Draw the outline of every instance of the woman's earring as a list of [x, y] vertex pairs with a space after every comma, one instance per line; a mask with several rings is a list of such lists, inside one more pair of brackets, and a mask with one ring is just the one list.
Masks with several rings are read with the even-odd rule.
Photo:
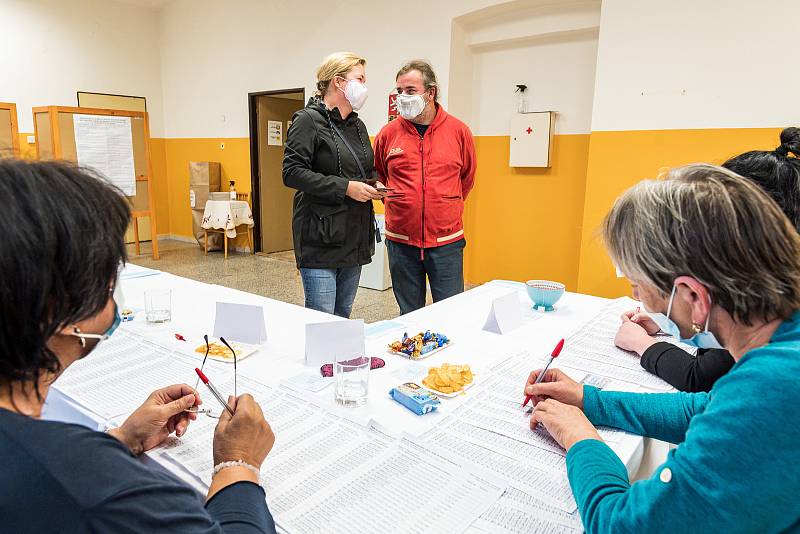
[[703, 330], [701, 326], [701, 325], [694, 323], [692, 324], [692, 328], [695, 334], [701, 333]]

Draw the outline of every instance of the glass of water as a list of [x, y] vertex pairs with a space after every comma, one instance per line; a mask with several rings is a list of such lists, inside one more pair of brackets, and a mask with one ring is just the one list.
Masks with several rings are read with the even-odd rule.
[[349, 354], [335, 356], [333, 366], [333, 373], [335, 380], [335, 401], [340, 405], [352, 407], [364, 405], [367, 401], [370, 364], [370, 358], [365, 356], [355, 356]]
[[149, 290], [145, 292], [145, 309], [147, 322], [152, 323], [162, 323], [170, 321], [171, 317], [171, 290]]

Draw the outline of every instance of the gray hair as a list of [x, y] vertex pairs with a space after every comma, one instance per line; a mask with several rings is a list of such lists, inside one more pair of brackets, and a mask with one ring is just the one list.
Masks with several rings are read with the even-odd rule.
[[613, 261], [628, 276], [651, 284], [665, 295], [671, 292], [676, 277], [683, 275], [693, 276], [710, 291], [712, 299], [738, 321], [749, 325], [754, 317], [764, 320], [787, 319], [800, 307], [800, 236], [776, 203], [757, 186], [729, 170], [706, 164], [692, 164], [672, 170], [664, 180], [645, 180], [632, 187], [617, 199], [602, 225], [603, 239]]
[[411, 71], [416, 70], [421, 73], [426, 91], [432, 88], [436, 88], [434, 96], [434, 102], [438, 102], [439, 96], [439, 88], [435, 74], [433, 69], [429, 62], [418, 59], [407, 61], [401, 66], [396, 75], [396, 79], [405, 74]]

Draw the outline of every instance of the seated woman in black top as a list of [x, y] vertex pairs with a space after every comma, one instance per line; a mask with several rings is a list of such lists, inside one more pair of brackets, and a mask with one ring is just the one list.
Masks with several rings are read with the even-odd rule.
[[[641, 354], [641, 365], [650, 372], [660, 377], [679, 390], [692, 392], [709, 391], [717, 379], [729, 371], [735, 362], [729, 353], [722, 349], [699, 349], [695, 356], [667, 342], [659, 342], [653, 336], [660, 331], [658, 325], [643, 312], [629, 311], [622, 315], [622, 323], [614, 341], [618, 347]], [[750, 151], [728, 160], [723, 166], [752, 181], [765, 190], [778, 204], [800, 232], [800, 158], [800, 128], [789, 127], [782, 131], [780, 137], [781, 144], [774, 151]]]
[[113, 296], [120, 262], [125, 260], [124, 234], [130, 219], [128, 204], [117, 189], [69, 164], [0, 160], [0, 200], [7, 223], [0, 245], [0, 466], [0, 532], [275, 532], [257, 472], [275, 440], [258, 404], [247, 394], [231, 400], [235, 415], [221, 417], [214, 436], [213, 462], [239, 462], [221, 469], [214, 477], [204, 506], [200, 495], [164, 471], [150, 470], [135, 456], [159, 444], [172, 432], [182, 436], [195, 415], [185, 410], [202, 402], [188, 385], [173, 385], [154, 392], [120, 427], [103, 434], [78, 425], [39, 420], [44, 400], [53, 381], [71, 364], [88, 355], [118, 325], [118, 310]]

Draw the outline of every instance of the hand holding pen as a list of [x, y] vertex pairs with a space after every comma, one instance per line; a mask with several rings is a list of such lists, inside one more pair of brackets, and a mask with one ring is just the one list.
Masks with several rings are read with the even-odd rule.
[[[561, 339], [554, 348], [546, 365], [541, 371], [534, 371], [529, 377], [527, 384], [539, 384], [544, 378], [550, 366], [555, 358], [558, 357], [565, 343], [564, 339]], [[525, 388], [526, 395], [523, 403], [521, 404], [523, 409], [533, 397], [533, 393], [528, 393], [528, 387]], [[538, 373], [534, 381], [533, 379], [534, 373]]]
[[197, 374], [201, 381], [205, 384], [212, 394], [221, 405], [225, 408], [228, 413], [232, 416], [234, 415], [234, 411], [232, 407], [226, 402], [220, 393], [214, 385], [210, 381], [204, 373], [198, 368], [194, 368]]
[[561, 403], [577, 407], [582, 410], [584, 397], [584, 385], [574, 380], [560, 369], [554, 369], [547, 372], [547, 377], [543, 381], [536, 383], [536, 377], [543, 372], [537, 369], [531, 373], [525, 387], [525, 394], [533, 400], [532, 405], [535, 406], [541, 402], [548, 399], [552, 399]]

